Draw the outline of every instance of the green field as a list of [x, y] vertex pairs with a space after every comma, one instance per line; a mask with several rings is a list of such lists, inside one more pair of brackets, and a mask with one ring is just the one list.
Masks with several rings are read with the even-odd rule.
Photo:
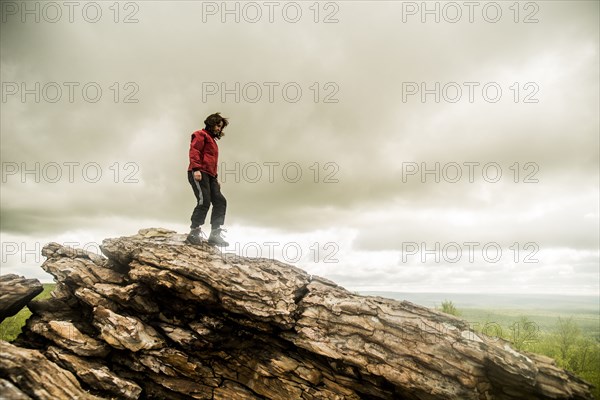
[[529, 330], [547, 334], [554, 332], [559, 318], [564, 319], [571, 318], [577, 325], [584, 336], [600, 341], [600, 318], [598, 314], [594, 314], [587, 311], [574, 311], [569, 313], [561, 310], [535, 310], [513, 309], [503, 309], [497, 310], [470, 308], [459, 308], [460, 317], [472, 323], [483, 323], [492, 321], [497, 323], [501, 326], [506, 327], [510, 331], [519, 328], [518, 323], [522, 318], [526, 318], [533, 323]]

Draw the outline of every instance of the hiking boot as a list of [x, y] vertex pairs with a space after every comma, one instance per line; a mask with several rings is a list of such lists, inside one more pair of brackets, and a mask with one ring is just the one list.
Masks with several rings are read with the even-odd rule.
[[186, 242], [193, 245], [200, 245], [203, 241], [201, 228], [200, 227], [198, 228], [191, 229], [191, 230], [186, 239]]
[[211, 230], [211, 233], [208, 239], [209, 244], [221, 247], [228, 247], [229, 243], [224, 240], [222, 236], [222, 232], [226, 232], [226, 230], [221, 228], [216, 228]]

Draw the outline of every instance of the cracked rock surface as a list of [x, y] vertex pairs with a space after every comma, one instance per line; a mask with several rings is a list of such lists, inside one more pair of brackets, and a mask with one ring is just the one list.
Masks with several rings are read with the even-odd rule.
[[1, 343], [0, 388], [23, 398], [46, 399], [67, 398], [150, 399], [592, 399], [589, 384], [557, 367], [550, 358], [514, 351], [506, 341], [471, 332], [466, 321], [407, 302], [356, 295], [327, 280], [275, 260], [246, 258], [225, 254], [208, 245], [192, 246], [184, 244], [185, 235], [158, 228], [142, 229], [137, 235], [104, 240], [101, 247], [106, 258], [80, 250], [74, 251], [51, 242], [42, 249], [47, 259], [41, 267], [55, 277], [58, 283], [51, 299], [28, 304], [33, 313], [22, 335], [13, 344]]

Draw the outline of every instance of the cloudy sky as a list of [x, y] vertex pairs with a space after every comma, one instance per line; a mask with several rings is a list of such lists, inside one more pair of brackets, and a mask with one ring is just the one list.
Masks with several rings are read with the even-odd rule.
[[331, 2], [202, 2], [198, 1], [62, 2], [2, 2], [1, 45], [1, 148], [2, 170], [1, 210], [2, 274], [13, 273], [52, 281], [41, 269], [40, 247], [51, 240], [96, 251], [103, 238], [134, 234], [140, 228], [158, 226], [186, 233], [195, 200], [186, 177], [190, 133], [201, 128], [206, 115], [219, 111], [231, 120], [220, 143], [220, 182], [228, 200], [227, 237], [231, 245], [225, 252], [281, 259], [355, 290], [420, 292], [599, 294], [599, 2], [593, 1], [474, 2], [335, 1]]

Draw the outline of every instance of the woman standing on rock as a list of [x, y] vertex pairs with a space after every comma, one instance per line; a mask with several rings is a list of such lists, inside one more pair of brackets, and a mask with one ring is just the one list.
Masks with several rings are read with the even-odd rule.
[[208, 116], [204, 122], [206, 128], [194, 132], [191, 136], [189, 155], [188, 180], [192, 188], [197, 201], [191, 217], [191, 230], [186, 240], [190, 244], [201, 245], [202, 239], [201, 225], [203, 225], [211, 203], [213, 207], [211, 215], [211, 232], [208, 240], [209, 244], [225, 247], [229, 245], [222, 237], [224, 229], [220, 227], [224, 224], [227, 202], [220, 190], [220, 185], [217, 179], [218, 149], [216, 141], [224, 135], [223, 131], [228, 124], [228, 120], [217, 113]]

